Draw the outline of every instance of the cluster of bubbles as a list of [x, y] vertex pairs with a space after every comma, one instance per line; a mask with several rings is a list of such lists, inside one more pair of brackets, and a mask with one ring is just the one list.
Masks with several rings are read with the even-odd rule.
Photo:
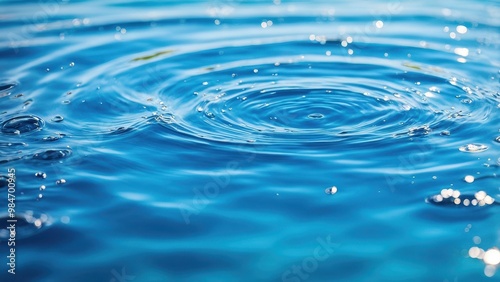
[[434, 195], [427, 199], [427, 202], [438, 205], [454, 205], [459, 206], [461, 205], [466, 207], [469, 206], [486, 206], [496, 204], [495, 199], [483, 191], [479, 191], [472, 195], [468, 194], [463, 196], [460, 191], [449, 188], [447, 189], [442, 189], [440, 193], [436, 195]]
[[468, 251], [469, 257], [481, 260], [485, 263], [485, 267], [484, 272], [485, 276], [490, 277], [494, 276], [498, 267], [500, 267], [500, 250], [495, 247], [490, 248], [486, 250], [476, 246], [472, 246]]
[[[47, 178], [47, 174], [44, 172], [39, 171], [34, 174], [37, 178], [45, 179]], [[40, 191], [38, 198], [39, 199], [43, 198], [43, 196], [42, 192], [46, 190], [46, 185], [40, 185], [39, 189]], [[59, 179], [58, 178], [55, 182], [56, 185], [61, 185], [66, 183], [66, 180], [63, 178]]]

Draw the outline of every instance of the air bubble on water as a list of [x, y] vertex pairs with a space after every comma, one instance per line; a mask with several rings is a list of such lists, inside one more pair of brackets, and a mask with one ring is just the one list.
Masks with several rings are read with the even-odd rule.
[[47, 177], [46, 173], [42, 172], [36, 172], [35, 175], [37, 177], [45, 179]]
[[481, 144], [469, 144], [459, 147], [459, 150], [463, 152], [468, 152], [472, 153], [483, 152], [487, 150], [489, 148], [485, 145]]
[[500, 143], [500, 136], [497, 136], [495, 139], [496, 142]]
[[203, 112], [203, 108], [200, 106], [198, 106], [196, 110], [199, 112]]
[[66, 104], [70, 104], [70, 100], [65, 100], [61, 103]]
[[308, 118], [313, 119], [320, 119], [324, 117], [324, 115], [319, 113], [311, 113], [313, 114], [309, 114], [308, 117]]
[[58, 115], [55, 116], [50, 120], [54, 122], [59, 122], [63, 121], [64, 118], [62, 116]]
[[57, 179], [55, 183], [58, 185], [61, 185], [66, 183], [66, 180], [64, 179], [59, 179], [58, 181]]
[[74, 62], [70, 62], [69, 66], [72, 67], [74, 67], [75, 63]]
[[325, 189], [325, 193], [329, 195], [332, 195], [337, 193], [338, 189], [336, 186], [333, 186]]
[[470, 99], [465, 99], [461, 100], [461, 103], [466, 104], [471, 104], [472, 102], [472, 100]]
[[39, 195], [38, 195], [39, 200], [40, 199], [44, 196], [40, 193]]
[[42, 191], [46, 189], [46, 186], [45, 185], [41, 185], [39, 188], [40, 191]]
[[449, 83], [455, 86], [457, 85], [457, 78], [456, 77], [452, 77], [451, 79], [450, 77]]
[[214, 119], [215, 117], [215, 115], [211, 112], [205, 112], [204, 115], [209, 118]]
[[208, 81], [207, 83], [206, 81], [201, 84], [205, 86], [208, 85]]
[[449, 136], [451, 134], [450, 131], [444, 130], [446, 131], [442, 131], [441, 134], [441, 135], [445, 136]]

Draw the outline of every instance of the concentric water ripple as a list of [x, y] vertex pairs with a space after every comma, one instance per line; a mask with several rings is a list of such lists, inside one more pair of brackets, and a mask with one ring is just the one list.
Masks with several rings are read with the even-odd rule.
[[[116, 75], [120, 81], [126, 81], [135, 73], [147, 74], [133, 79], [133, 87], [142, 86], [142, 90], [153, 94], [152, 100], [156, 100], [158, 121], [173, 134], [201, 142], [220, 142], [232, 144], [254, 143], [264, 145], [285, 145], [289, 148], [315, 143], [326, 143], [345, 142], [351, 144], [367, 144], [371, 142], [409, 136], [419, 137], [434, 134], [448, 135], [465, 124], [473, 124], [489, 118], [495, 110], [495, 95], [463, 81], [447, 70], [433, 70], [417, 63], [399, 63], [389, 59], [352, 58], [343, 54], [338, 40], [327, 44], [329, 53], [321, 56], [310, 50], [325, 49], [324, 45], [299, 41], [258, 45], [260, 57], [245, 61], [231, 60], [239, 54], [251, 51], [254, 46], [225, 47], [194, 52], [176, 54], [175, 50], [154, 52], [150, 55], [138, 56], [131, 61], [141, 63], [133, 68], [128, 61]], [[169, 67], [190, 57], [203, 58], [197, 68], [168, 70]], [[306, 47], [312, 54], [301, 54], [296, 51]], [[385, 46], [390, 50], [405, 48], [401, 46]], [[284, 56], [284, 46], [288, 46], [287, 52], [290, 56]], [[482, 101], [479, 108], [474, 101]]]
[[21, 134], [33, 131], [41, 130], [45, 122], [41, 118], [34, 116], [30, 115], [28, 116], [19, 116], [11, 118], [3, 122], [1, 128], [2, 133], [9, 134]]
[[[117, 280], [121, 270], [139, 281], [161, 280], [176, 281], [264, 280], [357, 281], [376, 276], [380, 281], [411, 280], [477, 280], [484, 268], [469, 258], [481, 258], [488, 266], [498, 261], [482, 257], [481, 250], [498, 249], [500, 92], [498, 10], [494, 1], [422, 2], [372, 1], [363, 7], [354, 1], [175, 1], [155, 2], [57, 1], [52, 4], [9, 1], [2, 4], [0, 54], [5, 59], [0, 80], [0, 165], [16, 170], [16, 214], [19, 244], [19, 279], [25, 281], [70, 281]], [[309, 271], [316, 248], [332, 238], [337, 248], [305, 278], [291, 275], [297, 266]], [[9, 238], [8, 214], [0, 214], [0, 239]], [[0, 170], [0, 190], [7, 196], [8, 172]], [[43, 12], [45, 22], [31, 22]], [[49, 215], [62, 217], [59, 225]], [[41, 252], [47, 263], [39, 265]], [[489, 267], [486, 277], [496, 275]]]

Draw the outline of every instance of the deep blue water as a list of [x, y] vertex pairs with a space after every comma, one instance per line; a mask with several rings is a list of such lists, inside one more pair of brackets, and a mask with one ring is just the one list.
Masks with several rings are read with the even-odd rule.
[[[0, 233], [1, 281], [428, 281], [498, 281], [500, 236], [500, 3], [496, 1], [306, 1], [82, 1], [0, 1]], [[15, 169], [15, 275], [8, 273], [9, 237], [9, 171]]]

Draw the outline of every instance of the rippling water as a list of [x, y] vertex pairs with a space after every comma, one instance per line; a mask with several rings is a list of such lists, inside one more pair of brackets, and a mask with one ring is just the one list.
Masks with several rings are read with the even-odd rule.
[[[2, 281], [493, 281], [500, 277], [500, 183], [498, 177], [500, 162], [500, 4], [496, 1], [415, 2], [297, 1], [67, 1], [2, 1], [0, 16], [0, 164]], [[15, 169], [16, 275], [8, 274], [8, 201], [9, 169]]]

